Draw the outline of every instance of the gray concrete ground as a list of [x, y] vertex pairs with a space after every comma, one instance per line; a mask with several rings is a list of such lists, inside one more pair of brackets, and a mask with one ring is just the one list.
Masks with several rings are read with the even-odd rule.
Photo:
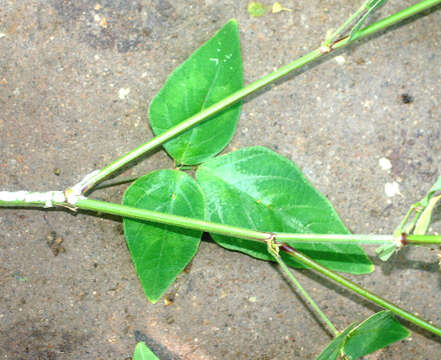
[[[233, 16], [239, 22], [246, 84], [317, 47], [328, 29], [339, 25], [361, 1], [283, 1], [281, 5], [294, 10], [257, 18], [247, 15], [247, 1], [76, 0], [0, 0], [0, 188], [10, 190], [37, 190], [64, 189], [92, 170], [103, 166], [153, 136], [147, 124], [147, 106], [170, 72]], [[331, 338], [275, 266], [226, 250], [204, 240], [189, 272], [181, 274], [170, 292], [173, 304], [148, 304], [137, 280], [118, 219], [82, 213], [74, 216], [68, 211], [0, 209], [0, 359], [128, 359], [137, 341], [143, 340], [164, 359], [313, 359]], [[363, 42], [295, 74], [246, 101], [236, 135], [227, 150], [253, 145], [265, 145], [296, 162], [315, 186], [330, 199], [349, 228], [356, 233], [391, 233], [410, 204], [421, 198], [440, 172], [440, 104], [441, 8]], [[415, 248], [402, 251], [391, 263], [377, 265], [374, 274], [350, 278], [440, 326], [440, 281], [436, 251]], [[308, 271], [300, 271], [298, 278], [340, 329], [370, 315], [379, 309]], [[412, 326], [412, 337], [368, 357], [372, 359], [440, 359], [440, 339]], [[172, 166], [171, 160], [160, 150], [123, 174], [134, 175]], [[94, 192], [94, 197], [119, 203], [124, 190], [124, 186]], [[385, 16], [413, 2], [393, 0], [378, 13]], [[392, 197], [385, 195], [385, 183], [398, 183], [399, 193]], [[48, 237], [64, 239], [58, 249], [48, 246]], [[381, 158], [388, 158], [393, 166], [388, 171], [378, 165]]]

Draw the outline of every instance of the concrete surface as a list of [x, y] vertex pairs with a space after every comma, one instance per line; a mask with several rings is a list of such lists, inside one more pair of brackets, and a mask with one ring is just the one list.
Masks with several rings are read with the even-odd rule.
[[[147, 123], [147, 105], [162, 85], [170, 72], [233, 16], [239, 21], [246, 84], [317, 47], [328, 29], [342, 23], [359, 2], [329, 0], [285, 1], [281, 4], [294, 10], [252, 19], [247, 13], [247, 1], [219, 0], [164, 1], [156, 0], [50, 0], [46, 1], [0, 0], [0, 188], [8, 190], [37, 190], [64, 189], [152, 136]], [[147, 303], [138, 282], [124, 240], [119, 219], [80, 213], [76, 217], [67, 211], [1, 209], [0, 220], [0, 359], [129, 359], [137, 341], [143, 340], [163, 359], [313, 359], [331, 338], [274, 266], [221, 248], [204, 240], [190, 270], [182, 274], [170, 291], [171, 305]], [[441, 8], [356, 45], [298, 73], [248, 99], [229, 150], [251, 145], [266, 145], [297, 163], [316, 187], [330, 199], [349, 228], [356, 233], [391, 233], [411, 203], [422, 197], [440, 172], [440, 107]], [[372, 275], [350, 278], [441, 326], [439, 299], [440, 287], [437, 252], [423, 249], [404, 249], [390, 264], [379, 264]], [[379, 309], [308, 271], [300, 271], [298, 277], [339, 329], [368, 316]], [[412, 337], [368, 357], [372, 359], [440, 359], [440, 339], [412, 326]], [[173, 166], [171, 160], [160, 150], [123, 174], [127, 176]], [[96, 191], [94, 197], [119, 203], [125, 186]], [[393, 0], [378, 15], [387, 15], [413, 2]], [[386, 197], [385, 183], [398, 183], [399, 195]], [[392, 166], [389, 171], [380, 168], [379, 158], [388, 158]], [[47, 246], [57, 236], [62, 238], [62, 244]], [[438, 222], [432, 231], [441, 230]]]

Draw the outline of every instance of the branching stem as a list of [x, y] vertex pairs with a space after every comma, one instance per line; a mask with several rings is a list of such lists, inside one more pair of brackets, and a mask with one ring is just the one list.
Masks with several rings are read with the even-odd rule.
[[[166, 224], [261, 242], [267, 241], [269, 236], [278, 241], [297, 243], [302, 242], [352, 244], [369, 244], [382, 245], [386, 244], [417, 245], [441, 245], [441, 236], [425, 235], [407, 235], [404, 242], [395, 235], [309, 234], [269, 233], [163, 213], [90, 199], [81, 196], [104, 179], [130, 162], [198, 124], [206, 120], [252, 93], [297, 69], [323, 56], [325, 52], [318, 48], [287, 65], [234, 93], [217, 103], [194, 115], [188, 119], [142, 145], [100, 170], [90, 174], [79, 183], [65, 192], [57, 191], [41, 193], [24, 191], [20, 192], [0, 191], [0, 207], [44, 207], [59, 206], [93, 211], [142, 220]], [[277, 248], [287, 253], [303, 264], [317, 271], [336, 282], [407, 320], [441, 337], [441, 329], [411, 313], [361, 287], [347, 279], [317, 263], [285, 243], [278, 243]], [[358, 39], [366, 37], [436, 5], [441, 3], [441, 0], [425, 0], [360, 30], [351, 39], [347, 37], [332, 43], [329, 51], [341, 48]], [[336, 329], [310, 298], [283, 262], [275, 249], [271, 247], [270, 252], [283, 269], [331, 329], [336, 333]]]
[[321, 47], [305, 55], [272, 73], [267, 75], [232, 94], [226, 98], [196, 114], [145, 143], [100, 170], [89, 179], [83, 189], [83, 193], [89, 191], [98, 183], [127, 164], [168, 141], [198, 124], [212, 117], [216, 114], [262, 88], [286, 75], [323, 56], [330, 51], [344, 47], [356, 40], [364, 38], [374, 33], [389, 27], [409, 17], [419, 13], [426, 9], [441, 3], [441, 0], [424, 0], [358, 31], [350, 41], [348, 37], [334, 43], [329, 51], [323, 52]]
[[330, 270], [289, 246], [282, 244], [279, 248], [303, 264], [315, 270], [328, 278], [333, 280], [343, 286], [384, 308], [389, 310], [404, 319], [441, 337], [441, 329], [413, 314], [405, 310], [383, 298], [380, 297], [366, 289], [360, 286], [340, 275]]
[[[166, 224], [240, 238], [265, 243], [271, 235], [274, 239], [287, 241], [291, 238], [298, 241], [320, 242], [321, 237], [326, 242], [338, 242], [338, 237], [343, 238], [346, 244], [351, 237], [359, 239], [353, 243], [361, 244], [365, 236], [368, 243], [372, 243], [376, 237], [380, 237], [379, 242], [387, 240], [380, 235], [346, 235], [301, 234], [271, 233], [263, 232], [195, 219], [126, 206], [102, 201], [89, 199], [77, 196], [74, 204], [55, 201], [53, 205], [68, 207], [74, 206], [79, 209], [88, 210], [136, 219]], [[408, 312], [337, 274], [314, 261], [286, 244], [281, 244], [279, 248], [293, 257], [303, 264], [312, 268], [333, 280], [377, 304], [391, 311], [405, 319], [441, 337], [441, 329]], [[421, 235], [407, 235], [405, 245], [437, 244], [441, 244], [441, 236]], [[6, 201], [0, 199], [0, 206], [45, 207], [46, 199], [36, 200], [31, 203], [24, 201]], [[391, 241], [397, 241], [392, 235]]]

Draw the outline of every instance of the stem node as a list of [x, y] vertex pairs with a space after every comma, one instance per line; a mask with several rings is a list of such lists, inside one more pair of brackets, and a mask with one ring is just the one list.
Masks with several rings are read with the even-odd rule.
[[405, 246], [407, 243], [407, 234], [404, 232], [401, 233], [401, 238], [400, 240], [401, 246]]

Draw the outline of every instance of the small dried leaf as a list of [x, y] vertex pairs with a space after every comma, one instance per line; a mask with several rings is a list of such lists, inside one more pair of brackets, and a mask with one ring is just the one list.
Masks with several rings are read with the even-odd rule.
[[250, 2], [248, 5], [248, 12], [250, 16], [255, 17], [259, 17], [265, 15], [265, 14], [267, 10], [263, 4], [259, 2]]
[[279, 2], [275, 2], [272, 7], [272, 13], [278, 13], [282, 11], [292, 11], [292, 9], [284, 8]]

